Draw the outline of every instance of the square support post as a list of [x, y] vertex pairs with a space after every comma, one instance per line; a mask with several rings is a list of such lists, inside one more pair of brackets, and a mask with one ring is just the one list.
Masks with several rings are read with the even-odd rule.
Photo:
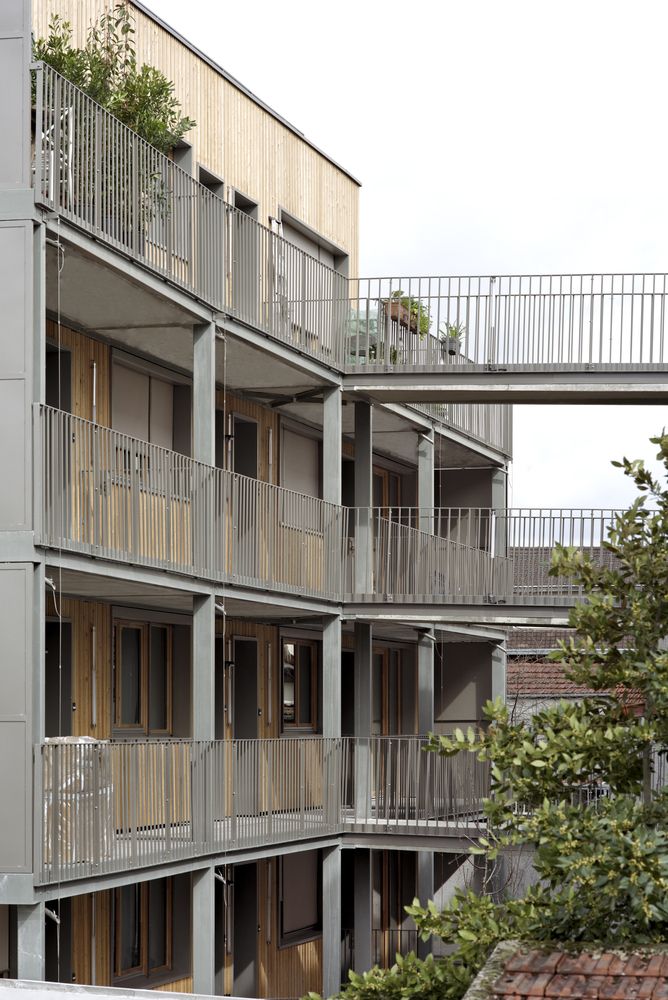
[[212, 322], [195, 326], [193, 332], [193, 456], [195, 460], [210, 466], [215, 466], [215, 383], [216, 361], [216, 325]]
[[354, 496], [356, 512], [355, 535], [355, 577], [353, 583], [355, 594], [368, 594], [371, 590], [373, 581], [372, 576], [373, 531], [372, 488], [372, 405], [365, 402], [356, 402], [355, 407], [355, 427]]
[[323, 632], [323, 699], [322, 710], [323, 714], [322, 723], [324, 737], [337, 738], [341, 736], [341, 622], [340, 616], [331, 616], [324, 619]]
[[194, 740], [211, 740], [215, 738], [215, 597], [211, 595], [194, 597], [193, 604], [192, 655], [192, 732]]
[[360, 973], [370, 970], [373, 964], [372, 897], [372, 874], [371, 853], [370, 849], [356, 849], [354, 853], [354, 960], [353, 965], [354, 971]]
[[372, 717], [372, 630], [371, 624], [356, 622], [355, 627], [355, 684], [354, 723], [355, 745], [355, 816], [358, 823], [365, 824], [371, 817], [372, 769], [371, 735]]
[[193, 993], [212, 997], [215, 992], [215, 883], [214, 868], [210, 867], [193, 873], [192, 884], [192, 955]]
[[341, 848], [337, 846], [323, 851], [323, 896], [322, 905], [323, 927], [322, 941], [323, 945], [323, 996], [328, 997], [338, 992], [341, 986], [342, 893], [341, 880]]
[[423, 433], [418, 433], [418, 472], [417, 476], [419, 519], [419, 526], [420, 530], [430, 534], [434, 534], [434, 436], [433, 431], [427, 434]]
[[340, 387], [324, 390], [323, 411], [323, 499], [328, 502], [341, 505], [342, 483], [342, 392]]
[[418, 735], [425, 736], [434, 729], [434, 660], [435, 644], [433, 631], [419, 632], [417, 648], [418, 705]]
[[[425, 906], [428, 900], [433, 899], [434, 893], [434, 856], [432, 851], [419, 851], [416, 858], [416, 893], [420, 901], [421, 905]], [[426, 958], [431, 950], [431, 942], [418, 939], [417, 948], [417, 954], [419, 958]]]
[[44, 981], [45, 975], [45, 906], [43, 901], [30, 905], [17, 905], [17, 980]]

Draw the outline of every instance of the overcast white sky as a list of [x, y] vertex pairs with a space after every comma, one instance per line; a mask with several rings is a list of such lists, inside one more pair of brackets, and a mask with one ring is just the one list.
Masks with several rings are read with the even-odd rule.
[[[361, 180], [361, 275], [478, 274], [662, 271], [668, 270], [668, 130], [666, 109], [668, 6], [663, 0], [552, 0], [444, 0], [440, 2], [260, 0], [224, 4], [206, 0], [145, 0], [149, 7], [251, 89]], [[666, 407], [515, 407], [515, 456], [510, 499], [514, 506], [624, 506], [634, 495], [619, 471], [610, 468], [612, 458], [654, 456], [647, 439], [668, 423]]]

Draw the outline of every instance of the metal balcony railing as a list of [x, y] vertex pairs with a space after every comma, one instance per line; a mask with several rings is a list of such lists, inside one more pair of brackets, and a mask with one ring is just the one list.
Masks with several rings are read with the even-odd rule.
[[319, 596], [339, 595], [342, 584], [342, 547], [346, 532], [346, 508], [226, 471], [206, 466], [187, 457], [49, 407], [40, 407], [41, 434], [42, 540], [45, 545], [146, 566], [154, 566], [208, 579]]
[[49, 407], [36, 407], [39, 464], [35, 474], [42, 491], [40, 542], [45, 546], [174, 571], [210, 580], [313, 596], [332, 601], [459, 603], [569, 604], [585, 595], [571, 580], [549, 576], [552, 551], [557, 542], [583, 550], [597, 562], [609, 566], [611, 558], [603, 543], [616, 515], [615, 510], [442, 508], [347, 508], [197, 462], [193, 459]]
[[376, 278], [351, 280], [347, 288], [350, 305], [346, 343], [346, 371], [369, 365], [397, 371], [433, 369], [461, 372], [481, 367], [536, 369], [640, 369], [666, 365], [668, 358], [665, 323], [668, 300], [668, 276], [664, 274], [583, 274], [575, 275], [509, 275], [505, 276]]
[[511, 405], [495, 403], [450, 403], [410, 403], [411, 408], [427, 415], [445, 427], [453, 429], [476, 441], [487, 445], [508, 457], [512, 457], [513, 429], [513, 410]]
[[35, 746], [35, 789], [43, 804], [42, 822], [36, 824], [35, 871], [38, 883], [53, 883], [183, 859], [364, 829], [405, 833], [416, 831], [444, 835], [469, 830], [480, 822], [481, 798], [486, 788], [486, 765], [421, 753], [424, 741], [418, 738], [331, 739], [314, 737], [219, 741], [160, 740], [71, 742], [55, 740]]

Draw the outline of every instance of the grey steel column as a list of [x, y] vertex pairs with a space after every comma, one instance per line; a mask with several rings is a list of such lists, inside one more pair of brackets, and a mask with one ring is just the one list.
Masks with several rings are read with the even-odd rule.
[[[435, 645], [433, 631], [419, 633], [417, 653], [418, 699], [418, 735], [423, 736], [434, 730], [434, 671]], [[422, 905], [434, 895], [434, 868], [432, 852], [418, 852], [416, 860], [417, 877], [416, 882], [416, 893]], [[426, 766], [429, 762], [423, 753], [425, 764], [421, 770], [424, 775], [424, 791], [430, 802], [425, 803], [428, 808], [433, 808], [434, 789], [430, 779], [431, 769]], [[431, 950], [431, 943], [419, 939], [417, 945], [417, 955], [424, 959]]]
[[[507, 469], [497, 469], [492, 472], [491, 481], [492, 509], [497, 512], [506, 511], [507, 507]], [[501, 516], [497, 513], [496, 520], [496, 534], [494, 555], [505, 557], [507, 553], [507, 539], [508, 527], [505, 515]]]
[[203, 870], [194, 872], [192, 880], [192, 955], [193, 993], [212, 996], [215, 992], [215, 883], [214, 868], [210, 867]]
[[337, 507], [326, 509], [324, 540], [324, 563], [325, 585], [332, 595], [338, 597], [344, 589], [342, 576], [344, 552], [344, 519], [343, 512], [340, 508], [342, 487], [342, 393], [340, 387], [324, 390], [323, 411], [323, 500]]
[[341, 736], [341, 620], [339, 616], [331, 616], [324, 619], [323, 632], [323, 689], [322, 722], [323, 737], [337, 738]]
[[434, 532], [433, 516], [434, 500], [434, 436], [433, 430], [428, 434], [418, 433], [418, 471], [417, 478], [419, 517], [419, 526], [421, 530], [430, 533]]
[[34, 981], [43, 981], [45, 976], [45, 909], [43, 901], [30, 905], [17, 905], [17, 978]]
[[323, 928], [322, 938], [323, 948], [323, 974], [322, 995], [327, 998], [338, 992], [341, 985], [341, 967], [342, 911], [341, 898], [342, 894], [341, 879], [341, 847], [333, 847], [323, 851], [322, 904]]
[[193, 603], [192, 654], [192, 734], [194, 740], [212, 740], [215, 736], [215, 597], [211, 595], [195, 597]]
[[505, 702], [506, 698], [506, 654], [505, 649], [500, 646], [494, 646], [491, 652], [491, 693], [492, 699], [499, 697]]
[[372, 785], [370, 741], [372, 722], [372, 625], [365, 623], [355, 622], [355, 681], [354, 724], [355, 746], [354, 760], [355, 780], [355, 815], [358, 823], [364, 823], [370, 818]]
[[434, 730], [434, 656], [435, 644], [433, 630], [419, 633], [417, 649], [418, 706], [418, 735], [423, 736]]
[[[425, 906], [428, 900], [433, 899], [434, 893], [434, 852], [426, 851], [417, 852], [416, 879], [416, 894], [420, 901], [421, 905]], [[418, 957], [425, 958], [431, 951], [431, 940], [425, 941], [418, 939], [417, 948]]]
[[355, 480], [354, 495], [357, 520], [355, 526], [355, 577], [354, 584], [355, 592], [359, 594], [369, 593], [372, 585], [372, 554], [373, 550], [372, 495], [372, 405], [365, 402], [355, 402]]
[[210, 466], [215, 466], [215, 406], [216, 334], [215, 323], [211, 323], [194, 326], [193, 335], [193, 458]]
[[354, 958], [353, 965], [354, 971], [359, 973], [369, 970], [373, 964], [373, 936], [372, 929], [373, 919], [372, 896], [372, 876], [371, 851], [367, 849], [356, 849], [354, 853]]
[[342, 457], [342, 392], [340, 387], [324, 390], [323, 411], [323, 499], [328, 502], [341, 505]]

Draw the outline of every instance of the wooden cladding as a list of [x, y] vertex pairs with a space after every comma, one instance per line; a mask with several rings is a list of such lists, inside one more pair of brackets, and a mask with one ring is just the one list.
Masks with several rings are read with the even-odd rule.
[[111, 349], [109, 345], [73, 330], [61, 324], [60, 329], [55, 321], [47, 318], [46, 327], [46, 337], [53, 345], [60, 345], [62, 350], [70, 352], [71, 360], [71, 413], [86, 420], [93, 420], [93, 392], [94, 376], [96, 383], [96, 422], [104, 426], [111, 426], [110, 389], [110, 373]]
[[320, 992], [322, 988], [322, 936], [288, 947], [280, 947], [279, 942], [280, 931], [278, 881], [278, 858], [258, 862], [258, 991], [260, 996], [270, 998], [293, 997], [303, 996], [309, 991]]
[[[199, 123], [185, 138], [193, 147], [193, 164], [199, 163], [214, 175], [223, 178], [227, 187], [240, 191], [259, 205], [258, 220], [267, 226], [270, 218], [279, 218], [282, 210], [322, 236], [350, 256], [350, 274], [357, 274], [358, 240], [358, 184], [300, 136], [210, 65], [142, 10], [135, 8], [137, 59], [155, 66], [174, 82], [176, 95], [185, 113]], [[33, 30], [37, 37], [47, 35], [49, 18], [56, 12], [72, 23], [75, 44], [83, 45], [89, 27], [109, 5], [105, 0], [33, 0]]]

